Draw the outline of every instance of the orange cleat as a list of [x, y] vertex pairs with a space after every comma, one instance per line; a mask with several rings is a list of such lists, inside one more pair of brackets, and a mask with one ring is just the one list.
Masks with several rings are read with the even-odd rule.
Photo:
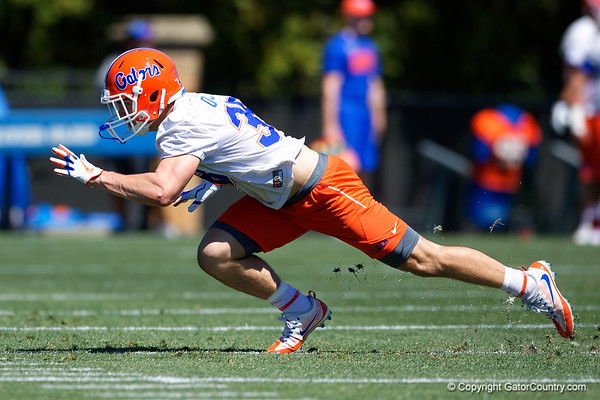
[[310, 333], [317, 327], [324, 327], [324, 320], [331, 320], [331, 312], [328, 306], [323, 302], [315, 297], [314, 292], [309, 292], [309, 297], [313, 304], [312, 308], [307, 312], [303, 314], [293, 314], [283, 313], [278, 319], [284, 321], [285, 325], [281, 336], [276, 342], [267, 349], [267, 352], [278, 353], [292, 353], [299, 350]]
[[536, 312], [542, 312], [551, 319], [560, 335], [565, 338], [569, 338], [573, 335], [574, 327], [572, 310], [570, 304], [561, 294], [558, 289], [554, 280], [555, 273], [550, 270], [550, 263], [544, 261], [536, 261], [529, 266], [525, 271], [527, 277], [535, 280], [537, 284], [537, 290], [528, 295], [527, 297], [523, 296], [522, 301], [530, 309]]

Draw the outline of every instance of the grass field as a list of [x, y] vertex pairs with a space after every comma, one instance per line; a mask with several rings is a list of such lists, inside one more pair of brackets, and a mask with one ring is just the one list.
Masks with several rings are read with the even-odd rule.
[[[315, 331], [301, 352], [290, 355], [274, 355], [263, 352], [281, 333], [278, 315], [267, 303], [232, 291], [201, 272], [195, 265], [196, 239], [170, 241], [154, 235], [124, 235], [107, 238], [46, 237], [0, 234], [0, 398], [5, 399], [195, 399], [390, 399], [488, 397], [493, 390], [493, 398], [600, 398], [600, 249], [573, 246], [567, 238], [537, 237], [524, 243], [511, 236], [496, 234], [473, 236], [438, 234], [433, 239], [444, 244], [463, 244], [478, 248], [510, 265], [523, 265], [537, 259], [549, 259], [558, 275], [557, 282], [574, 307], [578, 325], [574, 340], [562, 340], [546, 317], [524, 310], [519, 301], [510, 306], [503, 292], [442, 279], [426, 279], [393, 270], [332, 239], [311, 234], [266, 256], [284, 279], [304, 291], [313, 290], [333, 309], [333, 319], [326, 328]], [[559, 394], [560, 385], [569, 385], [578, 392]], [[483, 388], [484, 394], [474, 395], [460, 390]], [[354, 274], [347, 269], [359, 263], [365, 266]]]

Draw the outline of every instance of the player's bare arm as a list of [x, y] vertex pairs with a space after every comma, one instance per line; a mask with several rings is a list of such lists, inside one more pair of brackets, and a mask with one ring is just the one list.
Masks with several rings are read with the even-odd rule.
[[332, 142], [338, 142], [343, 140], [339, 119], [340, 93], [344, 77], [338, 72], [329, 72], [322, 79], [322, 95], [323, 137]]
[[91, 187], [100, 187], [117, 196], [152, 206], [166, 206], [172, 204], [179, 196], [184, 188], [196, 171], [199, 161], [195, 156], [187, 154], [162, 159], [155, 171], [139, 174], [126, 175], [111, 171], [106, 171], [90, 163], [83, 154], [78, 157], [70, 150], [61, 144], [51, 150], [60, 158], [51, 157], [50, 161], [60, 168], [54, 170], [57, 174], [74, 178]]
[[378, 77], [371, 80], [369, 90], [369, 106], [371, 110], [371, 114], [373, 117], [373, 122], [374, 131], [379, 141], [381, 141], [387, 127], [386, 100], [386, 94], [383, 80], [379, 77]]
[[584, 102], [583, 94], [585, 86], [588, 81], [587, 75], [580, 69], [569, 65], [565, 65], [564, 70], [564, 78], [565, 84], [559, 97], [570, 105]]
[[185, 186], [194, 174], [199, 163], [199, 159], [192, 155], [185, 154], [180, 156], [162, 159], [155, 171], [141, 174], [126, 175], [110, 171], [105, 171], [95, 179], [91, 181], [88, 185], [100, 187], [117, 196], [152, 206], [167, 206], [173, 203], [179, 196]]

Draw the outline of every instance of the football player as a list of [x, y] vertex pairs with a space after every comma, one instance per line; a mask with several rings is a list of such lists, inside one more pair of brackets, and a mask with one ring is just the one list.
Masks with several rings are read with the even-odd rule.
[[[523, 300], [530, 308], [551, 318], [562, 337], [569, 337], [573, 332], [573, 319], [570, 306], [558, 291], [549, 264], [538, 260], [524, 270], [510, 268], [478, 251], [467, 248], [440, 246], [420, 236], [403, 221], [374, 199], [353, 170], [339, 158], [318, 153], [305, 146], [303, 140], [286, 135], [257, 116], [237, 98], [199, 93], [186, 93], [178, 77], [174, 63], [167, 55], [154, 49], [142, 48], [126, 52], [117, 57], [109, 69], [101, 102], [108, 106], [113, 116], [100, 127], [101, 134], [122, 142], [151, 131], [156, 131], [156, 144], [162, 159], [155, 171], [136, 175], [125, 175], [99, 168], [61, 145], [53, 148], [56, 173], [74, 178], [89, 186], [102, 188], [115, 195], [152, 205], [167, 206], [191, 201], [190, 212], [226, 184], [234, 185], [246, 195], [226, 210], [208, 230], [198, 246], [197, 259], [199, 265], [205, 272], [234, 289], [268, 301], [280, 310], [284, 327], [281, 336], [268, 348], [269, 352], [290, 353], [298, 350], [312, 331], [330, 318], [331, 309], [311, 292], [307, 296], [280, 279], [274, 269], [255, 253], [270, 251], [294, 240], [306, 232], [312, 230], [336, 237], [370, 256], [396, 268], [422, 276], [442, 276], [491, 287], [502, 288]], [[193, 190], [181, 192], [194, 173], [205, 180]]]
[[379, 164], [379, 148], [387, 123], [385, 90], [382, 78], [382, 67], [378, 47], [369, 35], [373, 28], [372, 16], [377, 8], [372, 0], [342, 0], [340, 8], [346, 23], [345, 27], [327, 41], [323, 54], [322, 67], [323, 71], [322, 84], [322, 141], [331, 145], [330, 154], [338, 155], [358, 172], [367, 187], [371, 187], [374, 180], [374, 174]]
[[481, 229], [488, 229], [499, 219], [506, 221], [509, 216], [514, 196], [520, 188], [524, 169], [532, 167], [536, 160], [539, 146], [542, 137], [540, 128], [532, 115], [518, 107], [510, 104], [501, 104], [494, 108], [486, 108], [479, 111], [474, 115], [471, 121], [472, 143], [473, 175], [468, 194], [467, 201], [468, 214], [472, 222]]
[[578, 244], [600, 245], [600, 0], [583, 0], [584, 15], [575, 21], [567, 28], [561, 43], [561, 51], [564, 62], [564, 86], [559, 99], [552, 109], [552, 125], [557, 132], [569, 131], [577, 140], [582, 158], [579, 177], [584, 189], [581, 221], [574, 234], [574, 241]]

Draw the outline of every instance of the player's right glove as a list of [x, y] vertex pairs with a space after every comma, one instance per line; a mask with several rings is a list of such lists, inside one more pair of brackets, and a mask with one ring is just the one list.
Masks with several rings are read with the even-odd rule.
[[193, 199], [193, 201], [189, 206], [187, 211], [192, 212], [201, 204], [213, 194], [220, 189], [222, 185], [219, 185], [203, 180], [199, 185], [192, 189], [187, 191], [183, 191], [176, 201], [173, 204], [173, 206], [178, 206], [178, 205], [187, 201]]
[[55, 168], [54, 172], [63, 176], [70, 176], [85, 184], [96, 178], [102, 174], [103, 169], [96, 167], [87, 160], [83, 154], [78, 157], [70, 150], [65, 146], [59, 144], [58, 146], [52, 148], [52, 152], [61, 158], [50, 157], [50, 161], [61, 168]]

